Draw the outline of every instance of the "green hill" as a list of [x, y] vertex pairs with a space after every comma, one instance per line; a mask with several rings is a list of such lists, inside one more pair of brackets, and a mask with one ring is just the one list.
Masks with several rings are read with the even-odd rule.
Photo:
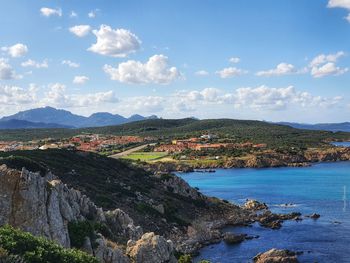
[[267, 143], [270, 147], [281, 146], [291, 146], [304, 147], [319, 146], [322, 141], [329, 140], [342, 140], [350, 138], [350, 133], [340, 132], [305, 130], [298, 129], [283, 125], [269, 123], [260, 121], [244, 120], [222, 119], [217, 119], [199, 120], [187, 118], [174, 120], [160, 119], [154, 119], [135, 122], [121, 125], [92, 128], [76, 129], [48, 129], [26, 130], [14, 130], [0, 131], [0, 140], [27, 140], [49, 138], [59, 138], [68, 137], [83, 133], [91, 133], [121, 135], [130, 135], [151, 136], [163, 139], [198, 136], [208, 132], [217, 134], [223, 138], [229, 138], [238, 142], [251, 141], [255, 143]]

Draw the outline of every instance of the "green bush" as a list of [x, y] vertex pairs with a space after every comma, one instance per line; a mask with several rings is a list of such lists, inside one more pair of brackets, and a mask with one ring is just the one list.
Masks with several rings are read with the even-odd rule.
[[84, 252], [74, 249], [66, 249], [59, 245], [54, 242], [45, 239], [41, 237], [35, 237], [29, 233], [24, 232], [7, 225], [0, 228], [0, 247], [6, 250], [9, 254], [21, 256], [27, 263], [54, 263], [58, 262], [63, 263], [98, 263], [97, 259], [89, 255]]
[[79, 249], [79, 248], [83, 247], [86, 237], [89, 237], [90, 239], [94, 239], [94, 228], [93, 224], [89, 221], [85, 220], [86, 221], [69, 222], [68, 227], [69, 235], [71, 243], [71, 246]]
[[192, 263], [192, 257], [190, 255], [186, 254], [179, 257], [181, 258], [178, 259], [178, 263]]

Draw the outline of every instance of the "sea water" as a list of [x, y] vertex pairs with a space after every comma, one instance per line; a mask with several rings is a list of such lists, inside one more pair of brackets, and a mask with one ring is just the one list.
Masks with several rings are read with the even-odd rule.
[[[337, 162], [333, 163], [319, 163], [309, 167], [252, 169], [248, 168], [240, 169], [217, 169], [215, 173], [204, 173], [196, 172], [185, 174], [178, 174], [194, 187], [198, 187], [203, 194], [214, 196], [242, 205], [247, 199], [255, 199], [266, 203], [272, 211], [281, 213], [300, 212], [304, 215], [309, 215], [316, 212], [322, 216], [317, 220], [306, 218], [300, 222], [292, 221], [285, 221], [281, 229], [275, 230], [264, 228], [255, 223], [252, 227], [230, 227], [225, 230], [237, 233], [245, 233], [251, 235], [260, 235], [257, 239], [248, 240], [236, 245], [228, 245], [223, 242], [205, 247], [195, 261], [206, 258], [212, 262], [252, 262], [252, 258], [257, 254], [274, 248], [305, 252], [298, 258], [302, 262], [321, 262], [350, 263], [350, 162]], [[285, 204], [293, 204], [286, 207]]]

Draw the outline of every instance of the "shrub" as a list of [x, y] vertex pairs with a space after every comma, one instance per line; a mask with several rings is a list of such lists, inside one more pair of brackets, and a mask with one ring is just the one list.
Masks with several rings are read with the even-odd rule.
[[192, 257], [190, 255], [186, 254], [179, 257], [181, 258], [178, 259], [178, 263], [192, 263]]
[[83, 247], [86, 237], [88, 237], [92, 240], [94, 237], [94, 228], [93, 224], [89, 221], [85, 220], [86, 221], [69, 222], [68, 227], [69, 235], [72, 247], [79, 248]]
[[17, 255], [21, 257], [28, 263], [54, 263], [58, 262], [63, 263], [98, 263], [97, 259], [89, 255], [84, 252], [74, 249], [66, 249], [59, 245], [53, 242], [41, 237], [35, 237], [29, 233], [24, 232], [7, 225], [0, 228], [0, 247], [8, 251], [8, 253], [13, 255]]

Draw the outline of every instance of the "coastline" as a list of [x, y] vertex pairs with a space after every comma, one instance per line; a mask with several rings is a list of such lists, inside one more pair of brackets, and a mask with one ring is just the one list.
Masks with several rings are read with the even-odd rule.
[[174, 172], [181, 172], [185, 173], [192, 172], [196, 170], [206, 170], [210, 171], [214, 169], [249, 168], [267, 168], [290, 167], [303, 167], [312, 165], [313, 163], [326, 162], [350, 161], [350, 148], [346, 147], [327, 147], [329, 148], [309, 149], [304, 152], [295, 154], [281, 153], [274, 151], [268, 151], [261, 153], [253, 154], [242, 157], [235, 157], [224, 160], [208, 162], [194, 161], [195, 162], [181, 161], [175, 161], [144, 163], [141, 166], [147, 170], [157, 174], [162, 174]]

